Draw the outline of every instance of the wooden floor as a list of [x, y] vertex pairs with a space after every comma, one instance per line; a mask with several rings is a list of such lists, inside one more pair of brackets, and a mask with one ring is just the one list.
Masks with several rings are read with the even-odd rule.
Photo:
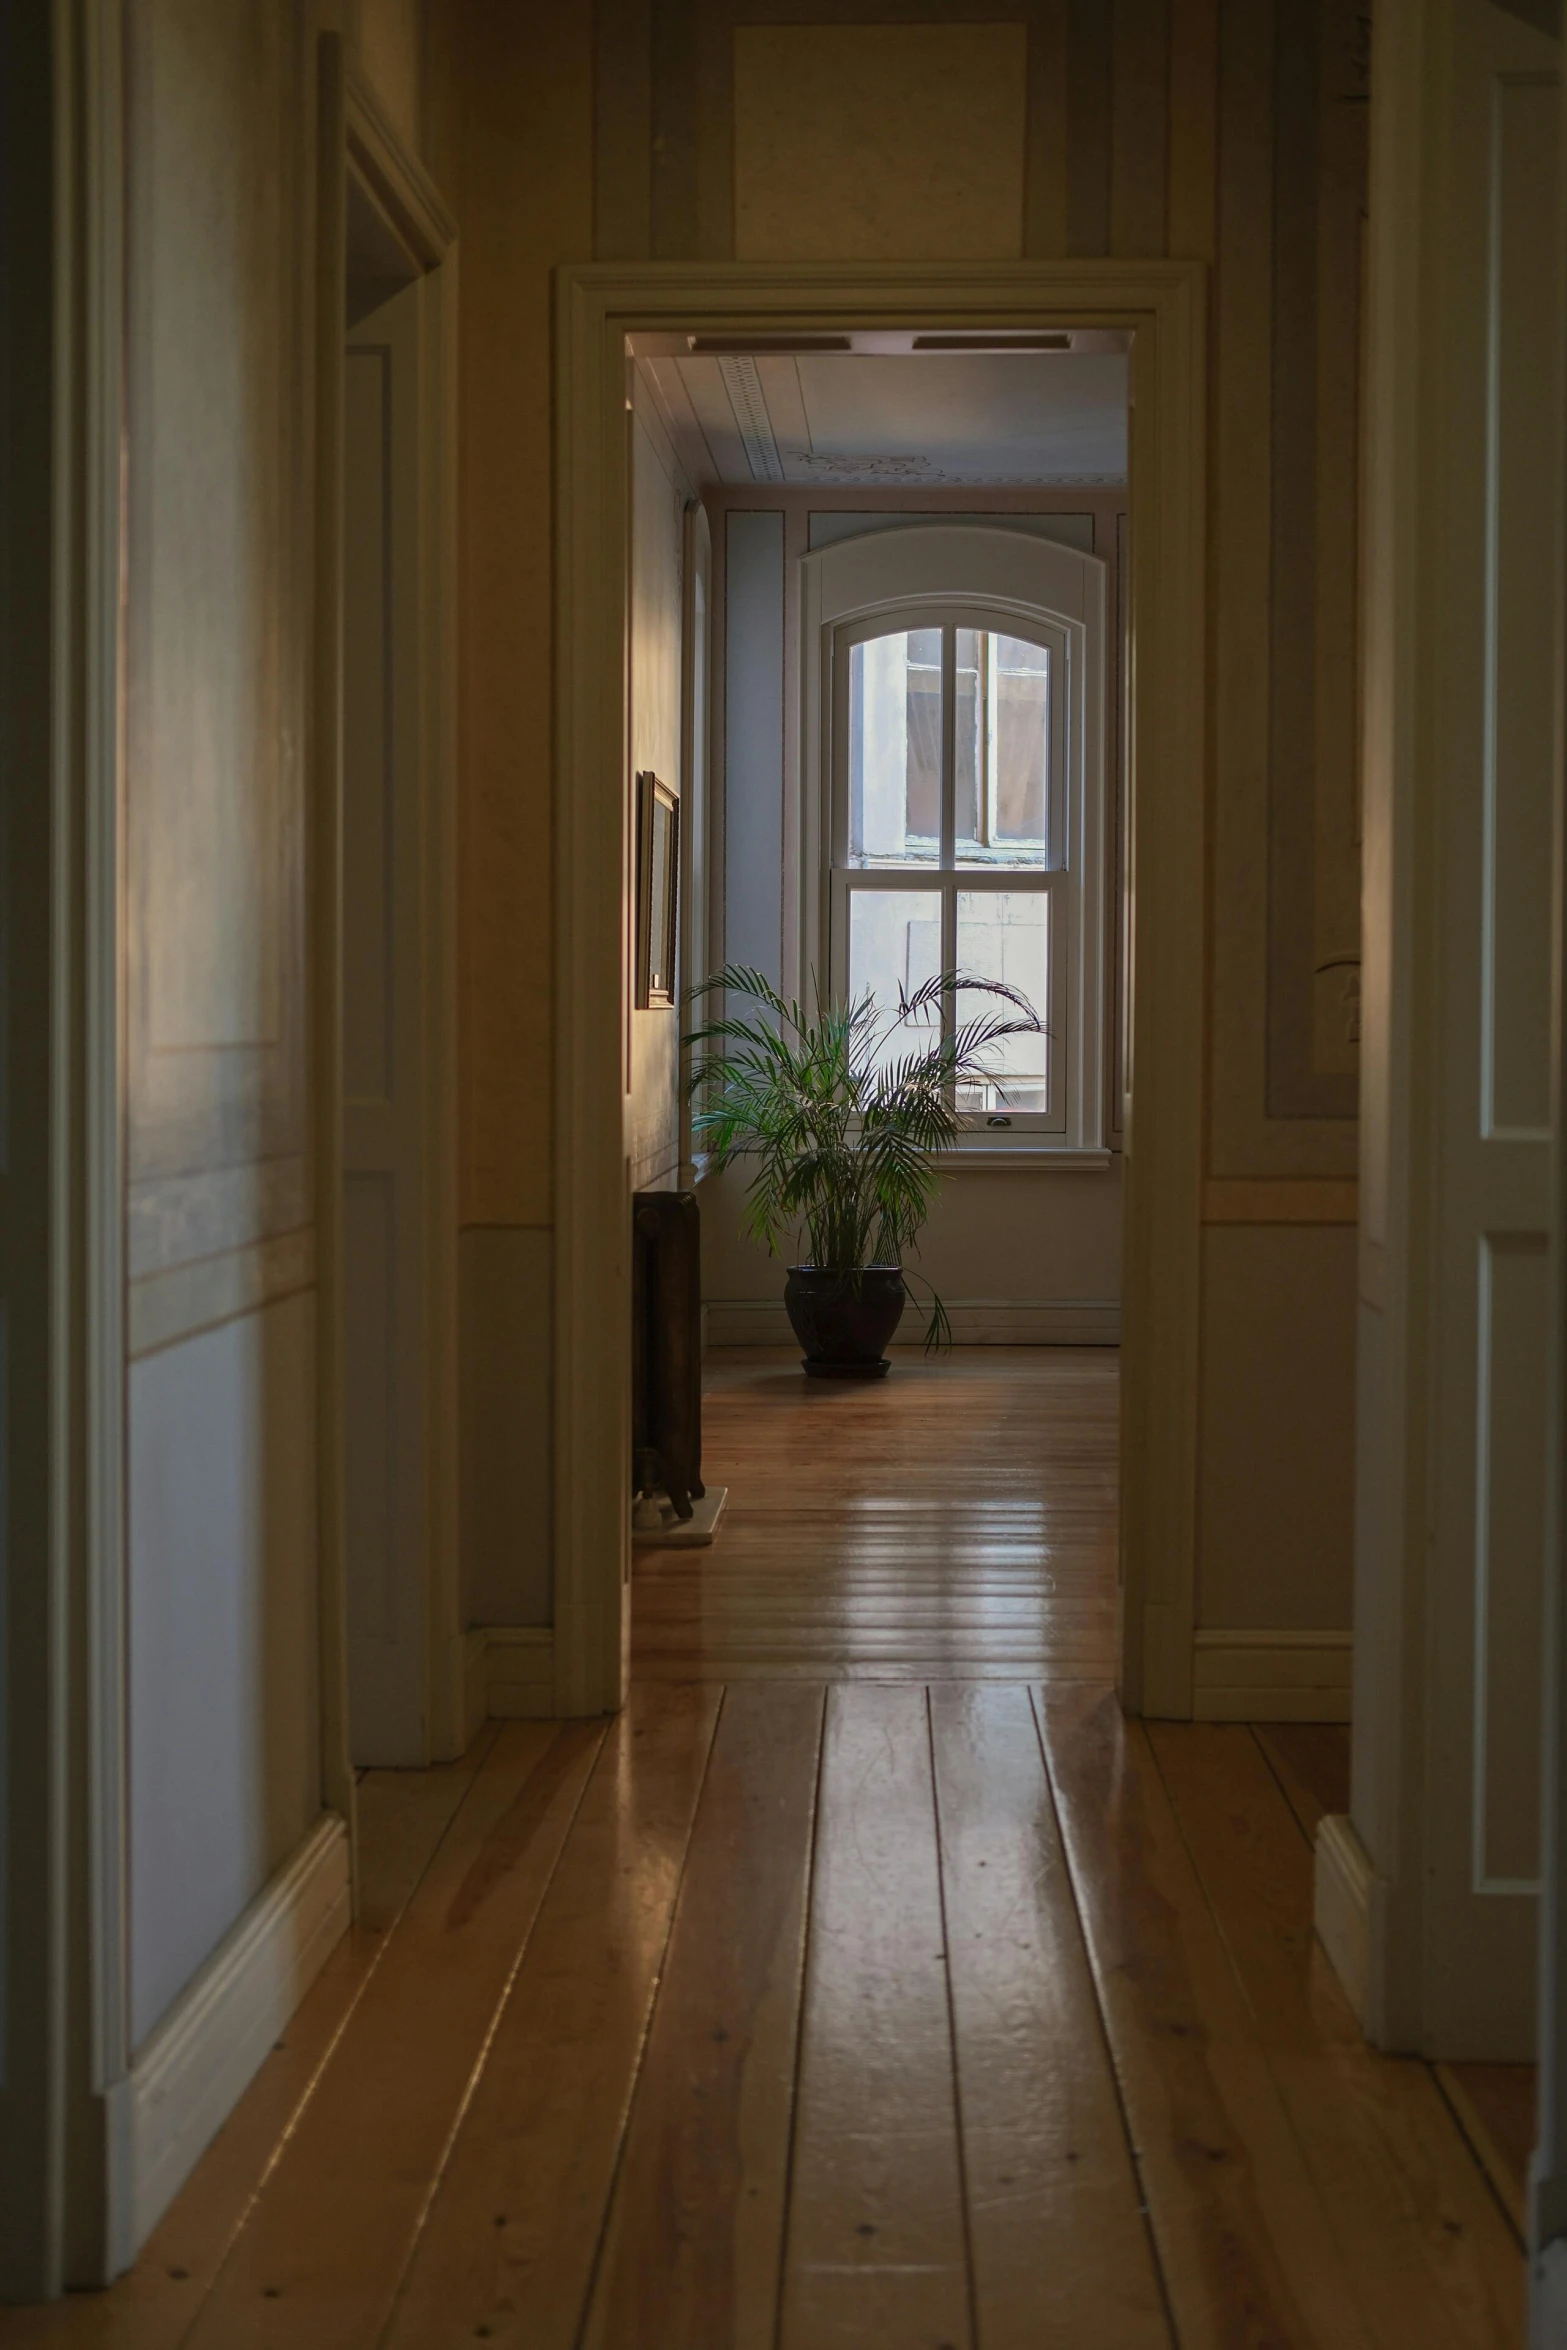
[[1113, 1680], [1115, 1662], [1118, 1355], [1112, 1350], [967, 1347], [935, 1360], [902, 1348], [888, 1380], [866, 1384], [805, 1380], [796, 1350], [723, 1350], [711, 1358], [704, 1417], [704, 1476], [730, 1489], [720, 1542], [710, 1551], [664, 1549], [639, 1554], [635, 1589], [633, 1669], [643, 1678], [850, 1680]]
[[1124, 1724], [1105, 1681], [1113, 1593], [1112, 1358], [1086, 1354], [913, 1365], [876, 1392], [792, 1390], [774, 1363], [726, 1362], [715, 1381], [708, 1473], [736, 1487], [734, 1526], [707, 1556], [638, 1566], [638, 1686], [617, 1722], [492, 1728], [462, 1765], [364, 1780], [364, 1914], [129, 2277], [110, 2294], [0, 2320], [0, 2341], [145, 2350], [437, 2350], [480, 2341], [534, 2350], [1496, 2350], [1522, 2342], [1522, 2256], [1445, 2085], [1424, 2065], [1368, 2052], [1310, 1931], [1311, 1832], [1344, 1797], [1341, 1730]]

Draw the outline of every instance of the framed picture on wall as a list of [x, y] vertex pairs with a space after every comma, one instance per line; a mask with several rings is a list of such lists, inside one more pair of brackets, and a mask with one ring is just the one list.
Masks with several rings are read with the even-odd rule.
[[676, 1003], [680, 806], [678, 793], [649, 770], [637, 774], [637, 958], [635, 1003], [637, 1008], [669, 1008]]

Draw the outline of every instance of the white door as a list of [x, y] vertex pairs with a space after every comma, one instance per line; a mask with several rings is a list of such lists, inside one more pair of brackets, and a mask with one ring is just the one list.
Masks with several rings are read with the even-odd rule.
[[1457, 9], [1447, 200], [1437, 219], [1448, 302], [1442, 589], [1432, 696], [1440, 872], [1436, 952], [1440, 969], [1432, 1562], [1426, 1738], [1425, 2037], [1433, 2054], [1522, 2060], [1533, 2054], [1547, 1418], [1551, 893], [1558, 248], [1556, 43], [1490, 0], [1462, 0]]
[[349, 335], [345, 373], [343, 712], [343, 1103], [347, 1600], [351, 1753], [355, 1764], [421, 1764], [429, 1760], [426, 1533], [426, 1299], [422, 1143], [424, 960], [421, 881], [418, 593], [419, 539], [419, 307], [424, 285], [415, 281], [355, 324]]

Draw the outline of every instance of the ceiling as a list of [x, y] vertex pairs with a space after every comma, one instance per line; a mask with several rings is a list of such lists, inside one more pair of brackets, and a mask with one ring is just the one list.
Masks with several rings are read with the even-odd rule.
[[745, 486], [755, 482], [863, 488], [898, 486], [1019, 488], [1118, 484], [1126, 480], [1128, 359], [1124, 349], [1007, 350], [681, 351], [666, 348], [637, 356], [695, 484]]

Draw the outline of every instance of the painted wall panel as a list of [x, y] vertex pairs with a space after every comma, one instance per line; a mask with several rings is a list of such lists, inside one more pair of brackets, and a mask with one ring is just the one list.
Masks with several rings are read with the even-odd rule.
[[139, 1361], [129, 1384], [129, 1809], [132, 2037], [138, 2045], [311, 1823], [320, 1809], [319, 1712], [315, 1649], [314, 1304], [302, 1294]]
[[1553, 564], [1553, 513], [1540, 492], [1556, 461], [1559, 426], [1553, 371], [1540, 366], [1537, 321], [1555, 302], [1553, 243], [1539, 234], [1539, 191], [1550, 183], [1557, 143], [1559, 104], [1553, 84], [1507, 78], [1497, 84], [1495, 277], [1490, 332], [1492, 430], [1489, 443], [1490, 513], [1485, 845], [1484, 1112], [1488, 1125], [1543, 1134], [1549, 1115], [1551, 808], [1537, 781], [1552, 759], [1550, 699], [1530, 687], [1549, 673], [1555, 654], [1553, 605], [1537, 588]]
[[1475, 1879], [1532, 1883], [1539, 1873], [1540, 1661], [1543, 1630], [1546, 1450], [1540, 1399], [1547, 1391], [1549, 1301], [1545, 1237], [1541, 1234], [1485, 1236], [1479, 1259], [1475, 1545]]
[[1205, 1628], [1340, 1629], [1351, 1622], [1354, 1385], [1353, 1232], [1350, 1227], [1209, 1227], [1205, 1239], [1198, 1624]]
[[468, 1625], [533, 1625], [550, 1621], [552, 1249], [548, 1230], [470, 1227], [459, 1243], [462, 1450], [460, 1514], [464, 1619]]
[[888, 259], [1018, 257], [1022, 253], [1027, 32], [1022, 24], [821, 24], [742, 25], [734, 33], [734, 249], [741, 259]]
[[[197, 1187], [241, 1161], [294, 1158], [305, 1150], [305, 948], [302, 882], [309, 599], [306, 493], [306, 125], [297, 100], [305, 68], [302, 18], [252, 0], [214, 11], [195, 0], [159, 0], [130, 14], [128, 200], [126, 770], [128, 1155], [133, 1194]], [[185, 1219], [162, 1215], [158, 1227], [178, 1245]]]

